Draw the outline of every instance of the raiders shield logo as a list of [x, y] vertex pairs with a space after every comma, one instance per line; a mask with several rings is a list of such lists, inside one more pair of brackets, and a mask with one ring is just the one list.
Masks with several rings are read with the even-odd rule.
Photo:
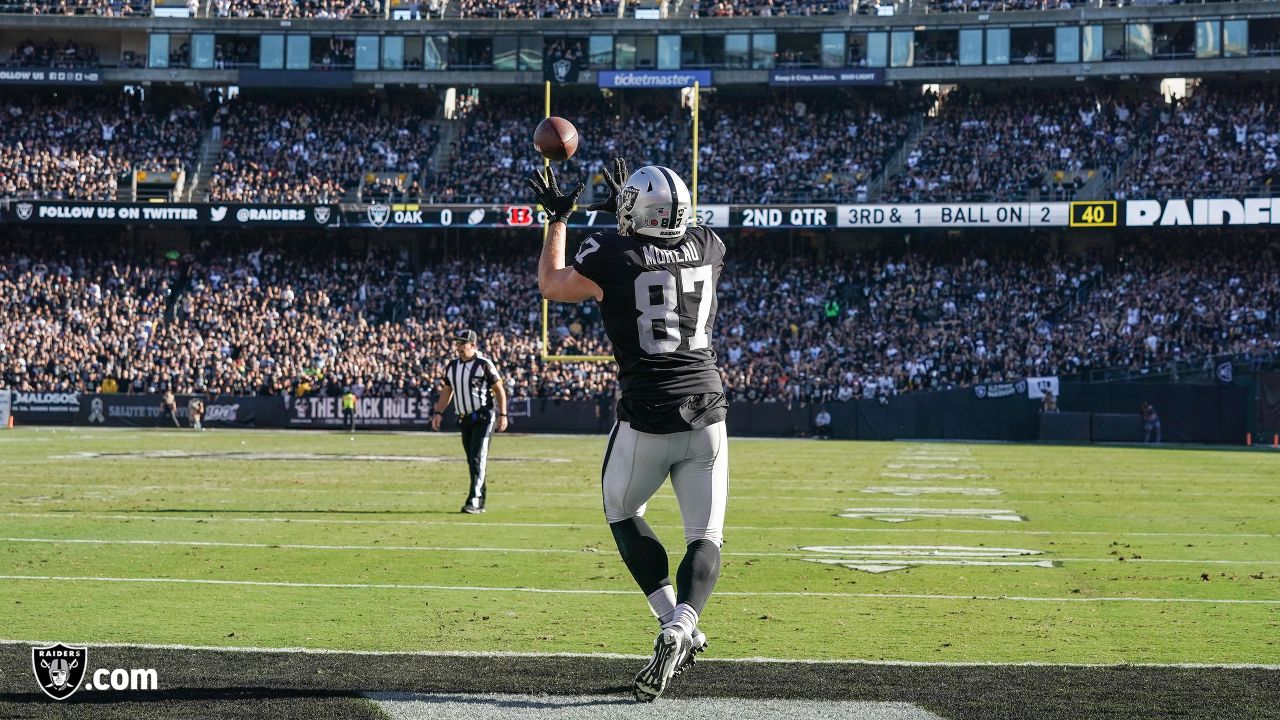
[[33, 213], [34, 207], [32, 203], [24, 203], [26, 202], [16, 204], [16, 212], [19, 219], [25, 221], [30, 219]]
[[1221, 362], [1216, 368], [1216, 375], [1217, 379], [1220, 384], [1228, 385], [1233, 384], [1234, 378], [1234, 372], [1232, 362]]
[[552, 67], [555, 78], [558, 83], [563, 83], [567, 81], [573, 64], [568, 60], [562, 58], [554, 63]]
[[327, 224], [330, 218], [330, 208], [325, 206], [318, 206], [313, 209], [313, 216], [316, 223], [322, 225]]
[[379, 228], [383, 227], [387, 222], [390, 216], [390, 206], [383, 204], [375, 204], [369, 206], [367, 210], [367, 216], [370, 222], [374, 227]]
[[50, 647], [32, 648], [32, 665], [36, 680], [47, 695], [56, 700], [63, 700], [68, 698], [78, 690], [86, 672], [87, 647], [69, 647], [60, 643]]
[[625, 213], [629, 212], [633, 209], [638, 198], [639, 189], [631, 186], [627, 186], [622, 189], [619, 204], [620, 210]]

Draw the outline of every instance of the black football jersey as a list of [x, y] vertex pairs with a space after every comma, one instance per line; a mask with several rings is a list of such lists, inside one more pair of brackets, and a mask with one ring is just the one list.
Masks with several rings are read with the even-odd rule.
[[726, 403], [711, 341], [717, 306], [716, 291], [724, 260], [725, 244], [709, 227], [691, 227], [682, 239], [670, 245], [660, 245], [642, 236], [632, 237], [610, 232], [596, 233], [583, 240], [573, 259], [574, 269], [603, 288], [601, 310], [606, 331], [612, 343], [618, 364], [622, 395], [618, 415], [642, 432], [667, 433], [699, 428], [724, 420]]

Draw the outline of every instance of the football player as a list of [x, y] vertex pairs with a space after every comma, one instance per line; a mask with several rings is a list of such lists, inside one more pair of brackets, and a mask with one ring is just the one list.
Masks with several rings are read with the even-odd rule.
[[[583, 240], [568, 267], [565, 258], [567, 222], [584, 185], [562, 194], [550, 169], [529, 181], [550, 222], [539, 264], [539, 288], [546, 299], [562, 302], [598, 301], [619, 368], [621, 398], [603, 462], [602, 481], [605, 514], [621, 556], [662, 625], [650, 662], [636, 675], [632, 693], [638, 701], [653, 701], [706, 645], [706, 637], [696, 627], [719, 574], [728, 481], [727, 404], [711, 343], [716, 307], [716, 289], [723, 265], [725, 245], [711, 229], [691, 224], [692, 201], [685, 183], [668, 168], [648, 165], [627, 176], [625, 160], [614, 159], [614, 173], [604, 170], [609, 196], [590, 209], [616, 214], [617, 232], [596, 232]], [[648, 501], [670, 475], [684, 525], [686, 552], [676, 574], [676, 590], [671, 584], [667, 551], [643, 517]]]

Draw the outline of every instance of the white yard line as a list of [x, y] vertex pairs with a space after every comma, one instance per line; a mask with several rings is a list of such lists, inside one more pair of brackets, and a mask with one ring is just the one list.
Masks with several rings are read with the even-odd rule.
[[[214, 585], [295, 588], [418, 590], [472, 592], [583, 595], [635, 595], [635, 590], [589, 589], [565, 589], [488, 586], [459, 586], [424, 584], [368, 583], [331, 583], [174, 578], [80, 576], [0, 575], [0, 580], [67, 582]], [[1102, 603], [1111, 602], [1136, 603], [1272, 605], [1280, 605], [1280, 599], [1225, 599], [1203, 598], [1115, 597], [1045, 597], [1023, 596], [862, 593], [794, 591], [716, 591], [716, 597], [818, 597], [850, 599], [1004, 601], [1042, 603]]]
[[[115, 545], [214, 547], [253, 549], [287, 549], [360, 552], [366, 551], [426, 552], [530, 553], [535, 554], [575, 554], [590, 555], [600, 552], [612, 552], [612, 547], [603, 551], [593, 548], [585, 549], [511, 547], [453, 546], [345, 545], [335, 545], [177, 540], [0, 537], [0, 542], [9, 543]], [[1280, 565], [1280, 560], [1180, 559], [1155, 559], [1126, 557], [1124, 562], [1147, 563], [1249, 565]], [[723, 556], [754, 557], [806, 558], [813, 555], [813, 551], [776, 552], [761, 551], [757, 552], [723, 552]], [[1045, 557], [1053, 561], [1107, 564], [1121, 562], [1119, 556], [1104, 558], [1067, 558]], [[851, 558], [865, 558], [869, 553], [852, 551], [846, 555]], [[896, 556], [891, 545], [876, 555]], [[916, 546], [902, 546], [902, 557], [914, 556], [906, 550]], [[919, 561], [904, 560], [918, 565]]]
[[[80, 511], [62, 511], [58, 512], [2, 512], [0, 517], [82, 520], [119, 520], [141, 522], [159, 521], [209, 523], [217, 522], [340, 525], [398, 525], [550, 528], [592, 528], [603, 525], [603, 519], [598, 523], [556, 523], [423, 520], [407, 519], [319, 518], [269, 517], [219, 517], [183, 516], [147, 511], [131, 514], [105, 514]], [[1270, 533], [1151, 532], [1137, 531], [1090, 531], [944, 529], [917, 527], [878, 528], [781, 526], [752, 526], [730, 525], [728, 531], [830, 532], [845, 533], [923, 533], [979, 535], [1079, 536], [1128, 537], [1178, 537], [1197, 538], [1206, 537], [1280, 539], [1280, 534]]]
[[[139, 485], [91, 483], [9, 482], [0, 482], [0, 488], [77, 490], [83, 492], [73, 495], [112, 496], [134, 496], [145, 491], [281, 494], [293, 495], [351, 493], [400, 496], [452, 496], [456, 490], [365, 488], [356, 483], [338, 481], [295, 484], [289, 487], [254, 487], [196, 484]], [[1155, 497], [1161, 493], [1121, 492], [1114, 493], [1098, 492], [1041, 491], [1025, 493], [1005, 493], [1005, 499], [1021, 505], [1060, 505], [1060, 495], [1097, 495], [1097, 503], [1111, 503], [1118, 497], [1140, 496]], [[818, 501], [813, 494], [774, 495], [730, 494], [731, 501], [752, 501], [769, 502], [786, 501], [812, 503]], [[1252, 497], [1280, 497], [1280, 493], [1165, 493], [1167, 501], [1173, 503], [1187, 497], [1207, 497], [1236, 500]], [[600, 492], [532, 492], [523, 489], [518, 495], [533, 498], [566, 498], [599, 499]], [[827, 499], [835, 505], [863, 493], [864, 486], [849, 486], [844, 493], [836, 493], [830, 487]], [[955, 503], [953, 498], [918, 498], [911, 501], [919, 503]], [[774, 508], [780, 512], [814, 512], [808, 508]], [[916, 478], [936, 482], [943, 477]], [[62, 497], [45, 499], [66, 500], [65, 492]], [[1048, 496], [1034, 500], [1030, 495]]]
[[[455, 650], [439, 651], [422, 650], [400, 651], [293, 647], [215, 646], [181, 644], [82, 642], [77, 644], [93, 648], [126, 648], [148, 650], [172, 650], [238, 653], [274, 653], [332, 655], [406, 656], [451, 658], [569, 658], [646, 660], [651, 656], [613, 653], [480, 651]], [[1197, 669], [1254, 669], [1273, 670], [1280, 669], [1280, 665], [1241, 663], [1051, 663], [1031, 661], [1000, 662], [990, 661], [951, 662], [943, 661], [778, 658], [768, 657], [720, 658], [702, 656], [697, 663], [766, 663], [781, 664], [794, 663], [814, 665], [853, 665], [903, 667], [1057, 667], [1110, 668], [1129, 667]], [[60, 641], [44, 639], [0, 639], [0, 645], [50, 646]]]

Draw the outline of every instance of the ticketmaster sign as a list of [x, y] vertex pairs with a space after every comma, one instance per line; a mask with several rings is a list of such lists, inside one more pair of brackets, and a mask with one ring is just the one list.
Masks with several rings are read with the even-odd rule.
[[599, 71], [598, 76], [598, 86], [602, 88], [677, 88], [692, 87], [696, 82], [705, 87], [712, 85], [712, 72], [708, 70], [691, 70], [673, 71], [651, 70], [638, 70], [636, 71]]

